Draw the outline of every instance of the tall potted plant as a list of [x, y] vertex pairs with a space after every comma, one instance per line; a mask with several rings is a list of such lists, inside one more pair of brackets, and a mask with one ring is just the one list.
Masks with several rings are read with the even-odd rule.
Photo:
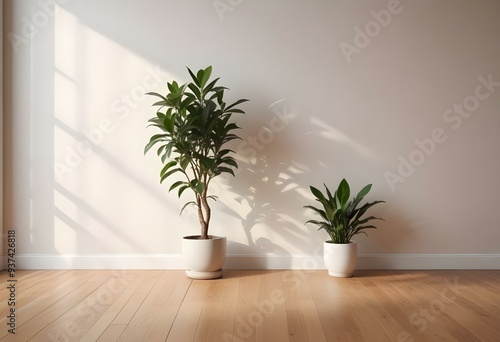
[[317, 225], [319, 230], [324, 229], [331, 238], [324, 242], [324, 260], [330, 276], [349, 277], [353, 275], [357, 261], [357, 243], [351, 239], [356, 235], [361, 233], [367, 235], [364, 229], [377, 228], [373, 225], [369, 224], [370, 220], [381, 219], [374, 216], [363, 217], [368, 209], [375, 205], [385, 201], [378, 201], [368, 202], [358, 207], [358, 206], [371, 189], [372, 185], [370, 184], [364, 187], [353, 199], [349, 200], [350, 196], [350, 188], [347, 181], [343, 178], [333, 196], [327, 186], [323, 184], [327, 193], [323, 193], [317, 188], [310, 186], [311, 193], [316, 197], [316, 201], [320, 202], [321, 206], [317, 207], [310, 205], [305, 206], [320, 215], [321, 220], [309, 220], [305, 223], [311, 223]]
[[145, 154], [154, 146], [158, 147], [156, 153], [161, 159], [163, 166], [160, 172], [160, 184], [167, 179], [171, 180], [169, 191], [176, 189], [179, 199], [186, 190], [194, 195], [194, 200], [190, 200], [182, 207], [181, 212], [189, 205], [196, 205], [201, 229], [200, 235], [183, 237], [183, 255], [188, 268], [186, 272], [189, 277], [200, 279], [209, 279], [221, 277], [226, 251], [226, 238], [209, 234], [209, 226], [211, 218], [209, 199], [216, 199], [209, 192], [209, 186], [214, 178], [224, 173], [234, 175], [233, 169], [238, 167], [230, 149], [226, 148], [227, 143], [239, 137], [233, 132], [240, 127], [230, 120], [234, 113], [245, 113], [236, 106], [248, 100], [240, 99], [228, 106], [224, 100], [224, 91], [229, 88], [217, 85], [219, 78], [211, 80], [212, 66], [200, 70], [195, 74], [187, 68], [192, 81], [180, 86], [175, 80], [167, 84], [168, 92], [165, 96], [154, 92], [147, 93], [160, 99], [152, 105], [158, 108], [155, 116], [149, 119], [150, 125], [159, 129], [161, 133], [152, 135], [145, 148]]

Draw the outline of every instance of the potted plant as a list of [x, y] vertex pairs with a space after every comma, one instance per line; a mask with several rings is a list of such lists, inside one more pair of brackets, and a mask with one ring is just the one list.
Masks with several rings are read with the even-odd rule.
[[381, 219], [373, 216], [363, 217], [368, 209], [375, 205], [385, 201], [378, 201], [368, 202], [360, 206], [360, 203], [369, 192], [372, 186], [371, 184], [364, 187], [353, 199], [349, 200], [350, 196], [350, 188], [347, 181], [343, 178], [333, 196], [327, 186], [324, 184], [326, 190], [325, 194], [311, 185], [310, 189], [317, 201], [321, 203], [320, 207], [309, 205], [304, 207], [311, 209], [321, 216], [321, 220], [309, 220], [305, 223], [311, 223], [319, 226], [318, 230], [324, 229], [331, 238], [324, 242], [324, 260], [330, 276], [349, 277], [353, 275], [357, 260], [357, 243], [352, 240], [353, 236], [362, 233], [366, 235], [365, 229], [373, 228], [376, 229], [376, 227], [368, 223], [372, 220]]
[[180, 86], [175, 80], [167, 84], [168, 92], [165, 96], [154, 92], [147, 93], [160, 99], [152, 105], [158, 109], [155, 116], [149, 120], [151, 126], [157, 127], [162, 133], [152, 135], [144, 150], [145, 154], [154, 146], [158, 147], [156, 153], [161, 159], [163, 166], [160, 172], [160, 184], [167, 179], [171, 180], [169, 191], [176, 189], [179, 199], [186, 190], [194, 195], [194, 200], [190, 200], [182, 207], [181, 212], [189, 205], [196, 205], [201, 231], [200, 235], [183, 237], [183, 256], [186, 263], [188, 276], [197, 279], [211, 279], [221, 277], [226, 251], [226, 238], [209, 234], [209, 226], [211, 218], [211, 210], [208, 200], [217, 198], [209, 193], [209, 186], [214, 178], [224, 173], [234, 175], [233, 168], [239, 167], [232, 155], [233, 151], [225, 147], [227, 143], [239, 137], [233, 132], [239, 128], [231, 119], [233, 113], [245, 113], [236, 106], [248, 100], [241, 99], [229, 105], [224, 101], [224, 91], [228, 88], [217, 85], [219, 78], [211, 80], [212, 66], [200, 70], [195, 74], [187, 68], [192, 81]]

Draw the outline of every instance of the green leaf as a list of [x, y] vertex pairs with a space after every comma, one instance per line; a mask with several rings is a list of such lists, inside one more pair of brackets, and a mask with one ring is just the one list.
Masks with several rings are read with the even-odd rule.
[[190, 186], [189, 185], [185, 185], [181, 187], [180, 187], [178, 191], [178, 197], [180, 198], [182, 194], [186, 189], [190, 188]]
[[186, 169], [189, 164], [191, 160], [189, 157], [185, 157], [180, 160], [180, 165], [182, 169], [182, 170], [186, 170]]
[[344, 209], [349, 199], [350, 195], [350, 188], [348, 183], [344, 178], [340, 183], [337, 191], [336, 194], [340, 202], [342, 208]]
[[161, 158], [161, 162], [164, 164], [166, 161], [168, 157], [166, 152], [165, 154], [163, 154]]
[[306, 205], [308, 206], [304, 206], [304, 207], [312, 210], [318, 213], [324, 220], [328, 220], [327, 216], [325, 212], [325, 211], [310, 205]]
[[160, 135], [155, 135], [150, 139], [149, 143], [145, 146], [144, 150], [144, 154], [146, 154], [153, 146], [159, 142], [164, 141], [164, 137], [166, 137], [169, 135], [165, 134], [158, 134]]
[[167, 82], [167, 87], [169, 91], [173, 93], [177, 91], [178, 89], [178, 85], [176, 81], [174, 81], [171, 83]]
[[[166, 145], [164, 157], [169, 158], [171, 154], [172, 150], [174, 146], [174, 144], [175, 143], [171, 142]], [[161, 161], [164, 163], [164, 160]]]
[[224, 113], [232, 113], [245, 114], [245, 112], [243, 110], [235, 108], [232, 109], [224, 111], [226, 112]]
[[224, 173], [222, 172], [228, 173], [234, 176], [235, 176], [233, 169], [225, 167], [220, 166], [220, 167], [217, 168], [217, 169], [219, 173]]
[[369, 192], [371, 190], [372, 184], [368, 184], [357, 194], [356, 199], [362, 200]]
[[221, 163], [223, 163], [233, 167], [238, 168], [238, 165], [235, 159], [231, 157], [226, 157], [221, 160]]
[[326, 200], [324, 196], [321, 191], [316, 188], [312, 186], [310, 186], [310, 190], [313, 194], [319, 201], [323, 203], [327, 201]]
[[202, 194], [203, 190], [204, 187], [202, 183], [195, 179], [191, 181], [190, 185], [193, 190], [199, 194]]
[[[200, 88], [204, 88], [205, 85], [209, 79], [211, 75], [212, 71], [212, 67], [210, 66], [204, 70], [200, 70], [198, 73], [198, 78], [200, 82]], [[200, 78], [200, 74], [201, 72], [201, 76]]]
[[186, 98], [181, 102], [180, 107], [182, 108], [186, 108], [196, 99], [192, 94], [186, 93], [185, 92]]
[[195, 84], [191, 83], [188, 86], [189, 88], [198, 99], [201, 99], [202, 95], [201, 97], [201, 92], [200, 90]]
[[232, 108], [242, 103], [249, 101], [248, 99], [241, 99], [239, 100], [238, 100], [230, 105], [225, 109], [226, 112]]
[[159, 147], [157, 151], [157, 156], [160, 156], [165, 149], [167, 145], [163, 145]]
[[324, 187], [325, 187], [328, 198], [328, 202], [331, 203], [335, 203], [335, 201], [329, 189], [326, 185], [326, 184], [323, 183]]
[[185, 182], [183, 181], [178, 181], [174, 183], [173, 183], [169, 189], [168, 191], [170, 192], [170, 191], [183, 184], [185, 184]]
[[190, 75], [192, 79], [199, 88], [200, 84], [200, 83], [198, 79], [194, 74], [189, 68], [187, 68]]
[[171, 175], [177, 172], [183, 172], [183, 170], [179, 168], [177, 168], [172, 170], [171, 170], [166, 173], [162, 176], [161, 176], [160, 180], [160, 184], [167, 178]]
[[175, 161], [171, 161], [165, 165], [162, 169], [160, 173], [160, 177], [162, 177], [167, 171], [169, 169], [177, 164], [178, 163], [174, 160]]
[[[217, 78], [214, 80], [209, 84], [205, 87], [204, 88], [204, 94], [206, 94], [211, 91], [215, 91], [214, 92], [217, 90], [213, 90], [214, 87], [217, 82], [220, 78]], [[216, 94], [214, 94], [213, 97], [216, 97]]]
[[385, 201], [372, 201], [374, 202], [369, 202], [364, 204], [361, 208], [359, 208], [357, 213], [355, 217], [356, 220], [361, 218], [366, 212], [369, 208], [379, 203], [383, 203]]
[[152, 104], [152, 106], [167, 106], [168, 104], [168, 102], [164, 100], [160, 100], [162, 101], [158, 101]]
[[331, 221], [334, 219], [334, 209], [331, 208], [328, 204], [324, 204], [326, 215], [328, 220]]
[[160, 94], [155, 92], [147, 92], [146, 95], [151, 95], [159, 97], [166, 102], [168, 102], [167, 98]]
[[236, 153], [233, 150], [229, 149], [223, 149], [222, 151], [221, 149], [217, 155], [218, 158], [222, 158], [225, 155], [232, 152], [232, 153]]

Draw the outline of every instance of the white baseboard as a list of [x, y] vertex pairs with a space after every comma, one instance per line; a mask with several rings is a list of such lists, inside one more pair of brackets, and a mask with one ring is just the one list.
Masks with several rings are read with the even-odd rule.
[[[142, 254], [138, 255], [124, 254], [89, 255], [44, 255], [25, 254], [16, 256], [16, 269], [185, 269], [181, 255], [175, 254]], [[358, 260], [357, 269], [386, 269], [390, 270], [409, 269], [500, 269], [500, 254], [372, 254], [370, 255], [360, 255]], [[321, 269], [325, 268], [321, 255], [295, 255], [287, 254], [275, 255], [227, 255], [224, 268], [229, 269]], [[6, 259], [4, 257], [1, 264], [5, 266]]]

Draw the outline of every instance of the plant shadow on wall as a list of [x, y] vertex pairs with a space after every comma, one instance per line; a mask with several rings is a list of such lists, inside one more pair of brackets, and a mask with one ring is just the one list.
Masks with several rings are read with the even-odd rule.
[[291, 249], [307, 251], [307, 246], [315, 241], [307, 234], [303, 234], [303, 222], [300, 222], [290, 214], [303, 200], [303, 194], [306, 190], [304, 176], [308, 169], [296, 162], [294, 151], [298, 150], [298, 140], [293, 138], [295, 129], [292, 124], [298, 114], [291, 106], [287, 99], [280, 99], [267, 107], [260, 107], [248, 110], [245, 122], [241, 123], [242, 131], [240, 135], [243, 140], [233, 143], [239, 167], [236, 171], [237, 180], [230, 179], [218, 186], [225, 187], [224, 193], [229, 194], [219, 200], [225, 208], [225, 212], [239, 220], [244, 230], [246, 242], [242, 243], [231, 242], [229, 247], [233, 254], [289, 254]]
[[[317, 232], [315, 228], [304, 226], [305, 218], [310, 216], [302, 206], [311, 199], [308, 186], [312, 178], [319, 185], [323, 183], [331, 184], [351, 170], [350, 164], [362, 165], [366, 170], [370, 170], [370, 150], [358, 142], [320, 120], [304, 115], [285, 98], [275, 102], [267, 108], [248, 109], [245, 123], [241, 123], [242, 130], [240, 135], [242, 140], [234, 144], [239, 167], [236, 171], [237, 179], [230, 179], [218, 185], [225, 188], [218, 193], [230, 194], [222, 197], [219, 202], [225, 206], [225, 211], [239, 220], [244, 230], [246, 241], [242, 243], [229, 242], [230, 253], [237, 254], [289, 254], [295, 251], [317, 255], [320, 264], [323, 242], [322, 234]], [[375, 211], [376, 215], [384, 216], [386, 220], [375, 236], [387, 227], [392, 237], [397, 229], [398, 241], [407, 235], [399, 227], [401, 219], [394, 221], [385, 209]], [[372, 171], [366, 171], [357, 176], [364, 181], [373, 181]], [[374, 187], [378, 193], [385, 183], [375, 182]], [[387, 245], [382, 238], [374, 238], [369, 239]], [[327, 145], [328, 154], [320, 149]], [[339, 159], [348, 161], [339, 166]], [[262, 99], [253, 102], [264, 103]], [[252, 95], [254, 99], [260, 96]]]

